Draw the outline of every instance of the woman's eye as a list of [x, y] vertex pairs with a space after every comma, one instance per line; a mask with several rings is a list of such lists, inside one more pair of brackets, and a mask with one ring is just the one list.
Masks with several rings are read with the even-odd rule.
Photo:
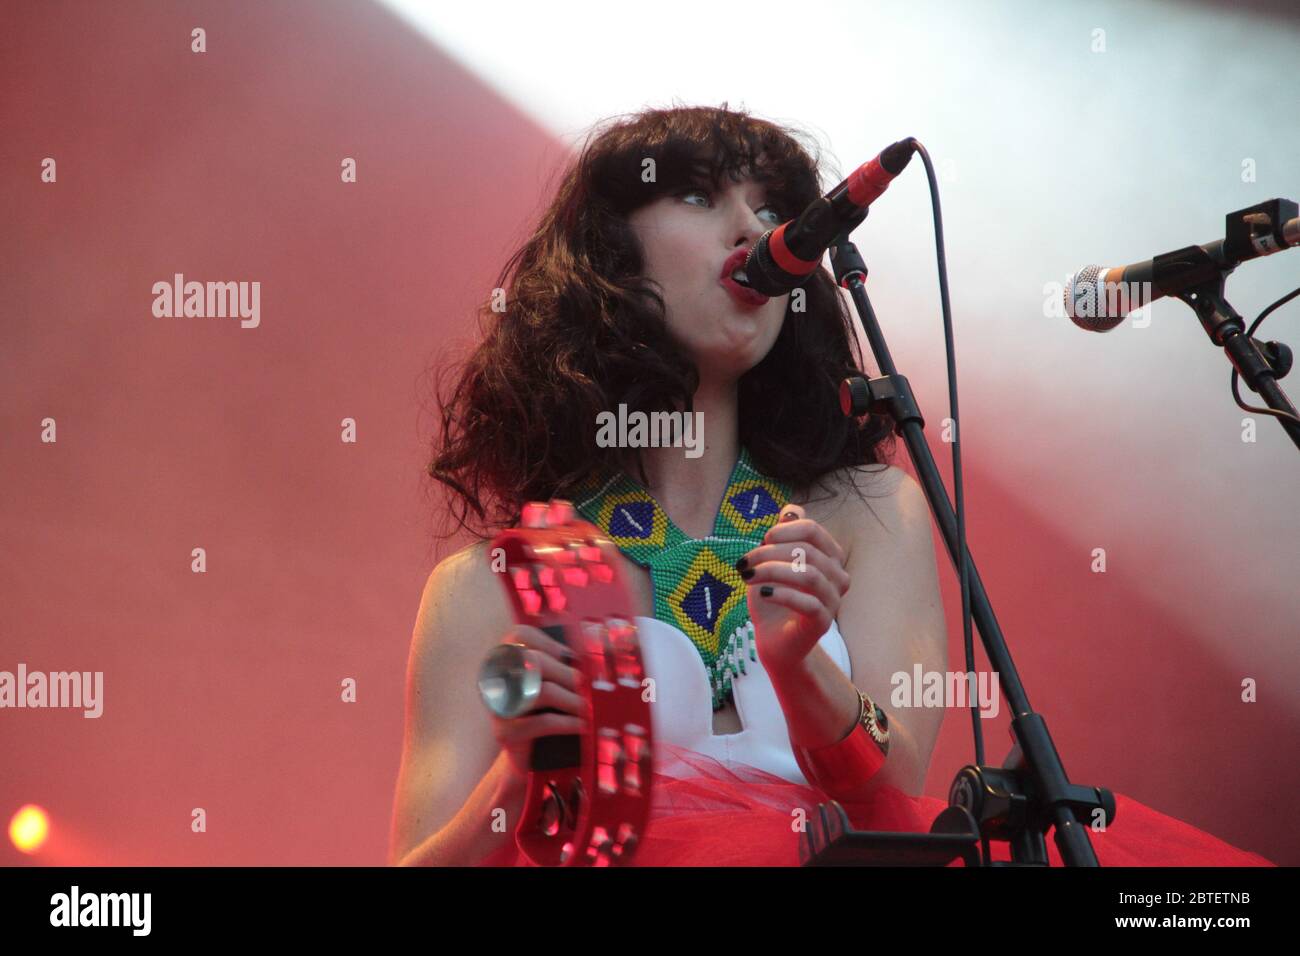
[[[703, 187], [696, 187], [681, 191], [678, 195], [683, 200], [695, 195], [704, 196], [706, 207], [711, 201], [711, 191]], [[766, 211], [772, 216], [772, 225], [778, 225], [784, 222], [784, 217], [780, 210], [774, 205], [769, 204], [760, 208], [760, 213]]]

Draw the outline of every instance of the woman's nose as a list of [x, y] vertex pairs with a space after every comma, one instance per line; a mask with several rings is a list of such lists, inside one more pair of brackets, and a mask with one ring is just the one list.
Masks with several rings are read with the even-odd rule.
[[759, 218], [755, 212], [742, 202], [738, 214], [738, 220], [734, 228], [736, 241], [733, 245], [739, 244], [742, 239], [746, 244], [753, 245], [765, 233], [771, 228], [771, 224]]

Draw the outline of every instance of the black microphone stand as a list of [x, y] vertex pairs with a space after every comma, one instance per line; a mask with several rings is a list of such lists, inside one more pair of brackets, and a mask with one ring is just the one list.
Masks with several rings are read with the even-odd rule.
[[[1115, 799], [1108, 789], [1071, 784], [1042, 716], [1032, 710], [970, 552], [965, 549], [973, 617], [991, 666], [997, 673], [1012, 714], [1013, 747], [1001, 767], [969, 765], [960, 770], [949, 789], [949, 807], [933, 821], [929, 834], [854, 830], [843, 807], [835, 800], [819, 804], [800, 842], [801, 865], [945, 865], [960, 856], [968, 867], [982, 863], [977, 843], [984, 840], [1009, 842], [1011, 863], [994, 862], [989, 865], [1048, 866], [1045, 833], [1050, 826], [1063, 862], [1069, 866], [1099, 866], [1085, 824], [1100, 819], [1108, 826], [1116, 816]], [[906, 378], [897, 372], [865, 289], [867, 267], [848, 235], [866, 216], [865, 211], [842, 231], [830, 248], [836, 282], [849, 290], [881, 375], [872, 379], [854, 374], [840, 386], [845, 415], [888, 414], [902, 436], [954, 565], [960, 568], [958, 528], [954, 511], [923, 433], [924, 423]]]

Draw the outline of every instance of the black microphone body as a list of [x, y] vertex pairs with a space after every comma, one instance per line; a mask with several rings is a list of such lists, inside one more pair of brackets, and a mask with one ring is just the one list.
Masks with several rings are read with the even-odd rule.
[[783, 295], [804, 283], [820, 264], [821, 258], [834, 240], [844, 229], [860, 222], [870, 205], [907, 164], [915, 150], [914, 141], [908, 138], [890, 145], [876, 157], [856, 170], [824, 196], [811, 203], [799, 217], [770, 230], [757, 241], [747, 257], [744, 267], [749, 286], [764, 295], [773, 296]]

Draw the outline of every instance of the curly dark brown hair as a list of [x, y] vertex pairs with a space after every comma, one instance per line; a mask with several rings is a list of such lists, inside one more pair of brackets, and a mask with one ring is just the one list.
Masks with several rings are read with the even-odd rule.
[[[647, 483], [639, 449], [600, 448], [596, 443], [596, 415], [625, 403], [630, 411], [691, 411], [699, 371], [668, 333], [662, 297], [643, 279], [642, 249], [626, 217], [659, 197], [708, 181], [748, 174], [766, 187], [769, 200], [789, 218], [825, 192], [818, 178], [817, 144], [801, 145], [800, 134], [726, 106], [718, 108], [673, 106], [606, 120], [593, 128], [532, 235], [505, 263], [496, 286], [505, 292], [504, 312], [485, 301], [478, 311], [483, 338], [466, 360], [445, 400], [441, 373], [434, 388], [442, 426], [427, 473], [447, 488], [460, 508], [434, 509], [453, 513], [459, 526], [485, 539], [496, 528], [513, 527], [525, 502], [562, 496], [600, 469], [617, 467]], [[886, 464], [895, 444], [889, 421], [873, 415], [860, 422], [841, 414], [838, 383], [862, 363], [847, 307], [830, 273], [821, 266], [805, 284], [804, 312], [793, 316], [789, 304], [780, 333], [769, 353], [738, 381], [739, 440], [762, 472], [806, 493], [826, 476], [851, 466]], [[487, 533], [477, 531], [465, 521], [471, 509]]]

